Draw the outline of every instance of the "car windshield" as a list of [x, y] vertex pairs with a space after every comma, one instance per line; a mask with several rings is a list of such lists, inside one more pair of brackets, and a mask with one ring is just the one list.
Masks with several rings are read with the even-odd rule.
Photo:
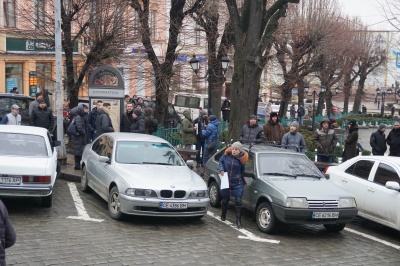
[[2, 132], [0, 135], [0, 155], [12, 156], [35, 157], [48, 157], [48, 152], [46, 144], [44, 137], [36, 135], [28, 134], [6, 133]]
[[267, 154], [260, 154], [258, 157], [258, 170], [261, 175], [267, 175], [276, 177], [281, 178], [279, 177], [308, 178], [320, 178], [323, 176], [316, 166], [304, 155], [278, 154], [274, 154], [271, 153]]
[[116, 162], [123, 164], [154, 164], [161, 165], [182, 166], [186, 164], [172, 146], [166, 143], [149, 142], [129, 141], [118, 141], [116, 149]]

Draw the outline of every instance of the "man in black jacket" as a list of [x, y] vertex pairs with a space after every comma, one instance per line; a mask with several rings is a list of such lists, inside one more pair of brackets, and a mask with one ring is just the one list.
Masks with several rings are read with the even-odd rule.
[[50, 108], [51, 107], [47, 107], [44, 99], [38, 100], [39, 104], [39, 105], [33, 109], [30, 119], [30, 125], [33, 126], [46, 128], [49, 132], [52, 132], [54, 127], [54, 117]]
[[245, 124], [242, 128], [240, 136], [240, 142], [248, 144], [253, 143], [262, 143], [264, 140], [264, 136], [262, 127], [257, 124], [257, 119], [255, 115], [250, 115], [249, 120], [249, 122]]
[[390, 151], [389, 156], [393, 156], [400, 157], [400, 123], [399, 121], [395, 121], [393, 127], [393, 128], [389, 133], [387, 138], [386, 141], [390, 148]]
[[386, 141], [385, 136], [386, 125], [382, 123], [381, 125], [380, 123], [378, 130], [375, 132], [371, 134], [370, 140], [370, 144], [372, 148], [372, 154], [375, 155], [381, 155], [383, 156], [387, 149]]
[[5, 249], [10, 247], [14, 245], [16, 241], [16, 233], [9, 219], [8, 213], [6, 208], [2, 201], [0, 199], [0, 239], [1, 243], [0, 248], [0, 265], [6, 265], [5, 254]]
[[202, 130], [206, 128], [208, 123], [208, 120], [207, 111], [203, 110], [200, 113], [199, 117], [194, 120], [194, 124], [196, 128], [196, 136], [197, 140], [196, 145], [197, 154], [196, 155], [196, 167], [202, 167], [203, 165], [204, 149], [205, 139], [202, 135]]
[[126, 112], [122, 115], [120, 129], [121, 127], [121, 132], [131, 132], [131, 125], [133, 121], [133, 116], [132, 118], [133, 110], [133, 103], [129, 102], [127, 103], [126, 104]]
[[96, 107], [93, 108], [89, 114], [88, 119], [88, 129], [90, 132], [90, 136], [89, 136], [91, 140], [94, 140], [94, 133], [96, 129], [96, 128], [97, 110], [101, 108], [103, 104], [104, 103], [100, 100], [99, 99], [96, 103]]
[[109, 106], [109, 104], [105, 103], [104, 106], [103, 106], [98, 109], [97, 110], [97, 114], [95, 130], [93, 139], [97, 138], [99, 136], [104, 133], [113, 132], [114, 132], [114, 130], [107, 106]]

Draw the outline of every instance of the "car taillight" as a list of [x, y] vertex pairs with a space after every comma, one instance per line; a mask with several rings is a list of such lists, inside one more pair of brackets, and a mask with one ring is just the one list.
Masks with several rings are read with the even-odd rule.
[[329, 167], [326, 167], [323, 172], [325, 175]]
[[23, 183], [51, 183], [51, 176], [23, 176]]

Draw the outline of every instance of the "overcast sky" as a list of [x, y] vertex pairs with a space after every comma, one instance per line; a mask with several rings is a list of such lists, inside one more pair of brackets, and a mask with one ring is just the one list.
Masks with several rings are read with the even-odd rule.
[[[386, 4], [386, 0], [337, 0], [339, 4], [341, 4], [344, 15], [355, 16], [359, 17], [366, 25], [372, 25], [371, 28], [376, 30], [385, 29], [390, 29], [389, 23], [377, 23], [387, 19], [382, 15], [382, 5]], [[396, 0], [391, 0], [388, 2], [392, 2]], [[373, 25], [375, 23], [379, 24]], [[398, 3], [400, 4], [400, 0]]]

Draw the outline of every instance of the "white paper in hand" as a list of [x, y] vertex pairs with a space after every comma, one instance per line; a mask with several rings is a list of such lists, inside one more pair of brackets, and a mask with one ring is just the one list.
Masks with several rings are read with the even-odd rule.
[[223, 177], [222, 175], [219, 175], [221, 180], [221, 189], [229, 188], [229, 181], [227, 172], [224, 172], [224, 173]]

